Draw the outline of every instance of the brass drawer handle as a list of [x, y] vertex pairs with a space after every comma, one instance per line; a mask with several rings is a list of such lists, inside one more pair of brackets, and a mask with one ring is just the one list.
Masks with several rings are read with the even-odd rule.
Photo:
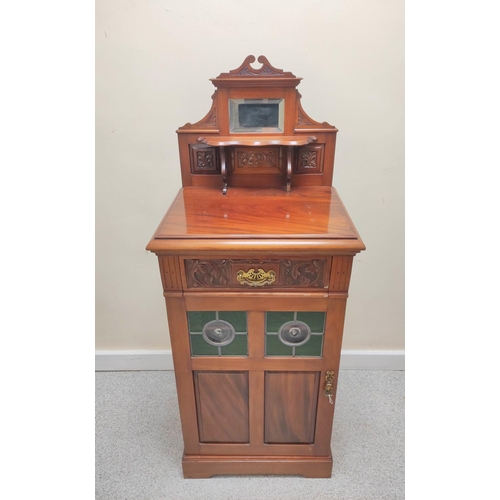
[[272, 270], [267, 272], [260, 268], [256, 271], [252, 268], [246, 272], [240, 269], [237, 273], [237, 279], [240, 284], [244, 285], [244, 284], [255, 287], [263, 286], [274, 282], [276, 278], [276, 272]]
[[328, 397], [330, 402], [328, 403], [333, 404], [333, 398], [332, 400], [333, 390], [333, 385], [334, 371], [327, 371], [325, 377], [324, 395]]

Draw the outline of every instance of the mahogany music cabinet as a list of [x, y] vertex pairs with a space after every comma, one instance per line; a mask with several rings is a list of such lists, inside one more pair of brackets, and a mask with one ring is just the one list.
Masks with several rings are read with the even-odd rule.
[[354, 254], [366, 249], [332, 183], [337, 128], [314, 120], [303, 111], [296, 87], [301, 79], [272, 66], [263, 55], [257, 59], [263, 65], [257, 70], [251, 66], [256, 57], [248, 56], [240, 67], [211, 80], [216, 87], [210, 112], [200, 121], [177, 129], [183, 185], [146, 248], [158, 256], [169, 326], [184, 443], [183, 470], [185, 478], [202, 478], [220, 474], [296, 474], [308, 477], [331, 477], [332, 467], [330, 444], [345, 311]]

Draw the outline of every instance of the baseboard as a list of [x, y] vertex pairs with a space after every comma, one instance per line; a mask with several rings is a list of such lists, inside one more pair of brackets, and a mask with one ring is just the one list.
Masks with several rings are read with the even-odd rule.
[[[173, 370], [172, 350], [97, 350], [95, 354], [95, 371], [123, 371], [154, 370]], [[340, 369], [361, 370], [405, 370], [405, 350], [342, 350]]]
[[96, 350], [95, 355], [95, 371], [126, 371], [155, 370], [173, 370], [172, 350]]
[[405, 350], [342, 350], [341, 355], [340, 369], [365, 370], [385, 370], [390, 371], [395, 370], [400, 371], [405, 370]]

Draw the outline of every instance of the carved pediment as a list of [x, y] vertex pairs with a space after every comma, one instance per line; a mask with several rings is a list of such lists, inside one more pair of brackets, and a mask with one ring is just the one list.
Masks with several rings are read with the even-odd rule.
[[257, 59], [252, 55], [248, 55], [243, 62], [237, 69], [232, 70], [227, 73], [221, 73], [217, 79], [222, 78], [245, 76], [256, 77], [279, 77], [295, 78], [297, 77], [290, 72], [285, 72], [272, 66], [266, 57], [262, 55], [258, 57], [258, 61], [263, 65], [259, 69], [255, 69], [250, 65]]
[[250, 65], [257, 60], [254, 55], [249, 55], [239, 67], [226, 73], [222, 73], [216, 78], [211, 80], [216, 87], [224, 86], [229, 84], [234, 85], [238, 82], [246, 82], [246, 85], [251, 86], [256, 85], [260, 86], [264, 81], [266, 85], [273, 85], [272, 81], [279, 82], [279, 84], [285, 86], [295, 86], [299, 84], [301, 79], [296, 77], [293, 73], [284, 71], [273, 66], [271, 64], [266, 57], [262, 55], [258, 57], [257, 61], [263, 65], [257, 70]]

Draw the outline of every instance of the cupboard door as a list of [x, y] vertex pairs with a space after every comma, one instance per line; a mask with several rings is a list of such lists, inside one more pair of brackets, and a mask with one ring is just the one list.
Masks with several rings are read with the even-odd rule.
[[248, 372], [229, 372], [194, 372], [195, 391], [200, 443], [249, 443], [249, 405]]
[[314, 442], [320, 372], [265, 372], [265, 423], [264, 427], [265, 431], [264, 442], [268, 444], [279, 444], [283, 443], [294, 444], [313, 444]]
[[[184, 353], [187, 357], [186, 370], [190, 373], [191, 391], [178, 393], [185, 401], [183, 419], [186, 423], [186, 434], [191, 441], [185, 454], [192, 455], [319, 456], [326, 457], [330, 455], [330, 438], [334, 407], [324, 395], [326, 372], [331, 371], [337, 373], [340, 350], [340, 335], [345, 299], [299, 296], [287, 297], [285, 301], [278, 297], [216, 297], [209, 294], [191, 295], [186, 295], [182, 328], [173, 331], [184, 339]], [[334, 377], [332, 389], [333, 401], [335, 397], [336, 381]]]

